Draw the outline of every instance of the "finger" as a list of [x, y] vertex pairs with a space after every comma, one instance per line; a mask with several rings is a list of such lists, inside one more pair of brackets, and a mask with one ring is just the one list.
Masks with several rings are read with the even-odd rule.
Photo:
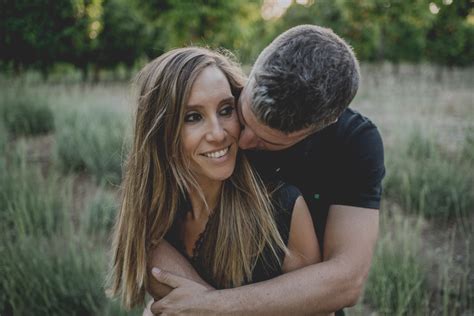
[[146, 306], [143, 312], [142, 316], [153, 316], [152, 312], [151, 311], [151, 306], [154, 301], [152, 300], [150, 300], [146, 305]]
[[155, 278], [159, 282], [169, 286], [174, 289], [185, 284], [188, 280], [184, 278], [175, 275], [169, 272], [162, 270], [158, 268], [152, 268], [152, 273]]
[[154, 315], [162, 315], [163, 310], [164, 312], [164, 306], [163, 308], [161, 300], [153, 302], [153, 303], [150, 308], [151, 313]]

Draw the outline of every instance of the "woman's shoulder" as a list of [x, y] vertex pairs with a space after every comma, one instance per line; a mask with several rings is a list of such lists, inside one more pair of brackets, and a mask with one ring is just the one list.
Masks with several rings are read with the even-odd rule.
[[280, 182], [273, 188], [272, 193], [272, 199], [274, 215], [275, 222], [281, 236], [286, 245], [288, 243], [289, 233], [291, 225], [292, 217], [296, 201], [302, 194], [298, 188], [293, 185], [288, 184]]
[[282, 182], [279, 182], [275, 187], [272, 192], [272, 199], [275, 205], [277, 213], [280, 211], [288, 212], [291, 214], [294, 208], [297, 198], [303, 194], [300, 191], [296, 186]]

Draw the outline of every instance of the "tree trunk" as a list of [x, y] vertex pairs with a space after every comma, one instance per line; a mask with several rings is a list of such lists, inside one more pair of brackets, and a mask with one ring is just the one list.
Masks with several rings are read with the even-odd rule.
[[98, 83], [100, 80], [100, 68], [96, 65], [94, 65], [93, 68], [93, 83]]

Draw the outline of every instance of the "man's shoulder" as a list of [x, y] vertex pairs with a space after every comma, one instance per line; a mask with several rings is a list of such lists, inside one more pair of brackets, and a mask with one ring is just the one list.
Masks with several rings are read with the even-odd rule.
[[352, 144], [356, 143], [360, 145], [361, 142], [372, 142], [374, 136], [380, 138], [378, 130], [375, 124], [367, 117], [357, 111], [350, 108], [347, 108], [339, 118], [338, 121], [319, 132], [312, 135], [308, 138], [309, 147], [313, 147], [317, 150], [320, 146], [337, 147], [348, 147]]
[[334, 137], [345, 140], [346, 142], [368, 131], [373, 131], [378, 133], [376, 125], [368, 118], [357, 111], [350, 108], [347, 108], [343, 113], [333, 127]]
[[345, 124], [343, 125], [348, 128], [356, 126], [362, 124], [373, 124], [369, 118], [358, 111], [354, 109], [350, 108], [347, 108], [341, 115], [338, 120], [338, 124], [339, 123]]

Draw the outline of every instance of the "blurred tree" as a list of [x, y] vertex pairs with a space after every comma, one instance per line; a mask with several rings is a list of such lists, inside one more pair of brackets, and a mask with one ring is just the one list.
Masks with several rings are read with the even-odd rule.
[[15, 73], [19, 73], [24, 68], [33, 67], [39, 69], [46, 76], [49, 69], [67, 49], [70, 49], [69, 40], [71, 29], [74, 29], [76, 22], [73, 13], [73, 3], [70, 1], [60, 1], [51, 6], [51, 1], [45, 0], [2, 0], [0, 10], [2, 15], [0, 21], [0, 60], [14, 68]]
[[304, 23], [315, 24], [331, 28], [350, 43], [361, 60], [375, 61], [388, 60], [396, 64], [403, 61], [419, 62], [425, 59], [437, 63], [453, 66], [471, 65], [474, 58], [474, 23], [473, 2], [469, 0], [415, 0], [411, 1], [395, 0], [319, 0], [293, 1], [291, 5], [272, 18], [263, 12], [265, 5], [282, 7], [282, 2], [274, 0], [236, 0], [232, 1], [212, 0], [64, 0], [60, 1], [36, 0], [0, 0], [0, 60], [3, 68], [13, 69], [17, 73], [26, 68], [37, 68], [46, 76], [50, 68], [57, 62], [67, 62], [80, 68], [86, 80], [90, 70], [94, 70], [95, 78], [101, 68], [113, 69], [121, 64], [129, 68], [143, 56], [153, 58], [170, 49], [187, 45], [206, 45], [213, 48], [224, 47], [236, 53], [242, 62], [250, 63], [268, 43], [280, 33], [293, 26]]
[[387, 59], [396, 63], [403, 61], [420, 61], [423, 56], [423, 52], [425, 45], [425, 34], [431, 22], [431, 15], [428, 9], [428, 4], [427, 0], [404, 1], [400, 0], [354, 0], [350, 1], [337, 0], [333, 1], [316, 1], [305, 6], [301, 5], [292, 5], [281, 19], [276, 22], [280, 25], [276, 29], [277, 34], [291, 27], [303, 23], [315, 24], [331, 28], [351, 44], [360, 59], [370, 61]]
[[[348, 26], [345, 20], [344, 11], [344, 1], [337, 0], [333, 1], [309, 1], [306, 5], [292, 4], [281, 18], [270, 20], [266, 22], [267, 28], [267, 35], [265, 38], [265, 44], [260, 48], [264, 48], [274, 37], [292, 27], [302, 24], [313, 24], [329, 28], [339, 35], [346, 37], [343, 35], [349, 35]], [[344, 38], [350, 42], [351, 42], [351, 38]]]
[[320, 1], [310, 2], [306, 5], [291, 5], [282, 17], [268, 22], [269, 24], [274, 23], [275, 26], [271, 30], [270, 40], [279, 34], [290, 28], [300, 24], [315, 24], [333, 29], [336, 33], [340, 34], [344, 24], [341, 1], [338, 0], [334, 1]]
[[252, 23], [259, 19], [259, 5], [256, 1], [237, 0], [233, 1], [205, 0], [199, 0], [195, 1], [187, 0], [136, 0], [137, 6], [142, 10], [149, 21], [157, 31], [154, 36], [155, 50], [153, 57], [165, 50], [188, 45], [206, 45], [214, 48], [221, 47], [234, 51], [243, 50], [245, 55], [250, 48], [246, 45], [252, 36], [253, 27]]
[[16, 1], [2, 0], [1, 9], [3, 16], [0, 22], [0, 28], [2, 33], [0, 37], [0, 57], [3, 62], [11, 65], [17, 74], [23, 68], [35, 68], [40, 70], [45, 77], [53, 65], [60, 61], [72, 63], [87, 73], [88, 65], [91, 59], [93, 50], [98, 44], [97, 37], [101, 31], [102, 0], [68, 0], [51, 2], [47, 0], [20, 0]]
[[426, 55], [430, 61], [449, 66], [461, 66], [472, 65], [474, 61], [474, 15], [473, 2], [469, 0], [443, 1], [432, 1], [431, 7], [433, 15], [435, 19], [427, 35], [427, 40]]
[[353, 48], [358, 58], [362, 60], [374, 61], [378, 59], [377, 53], [379, 49], [381, 30], [380, 24], [377, 18], [373, 13], [375, 6], [375, 2], [372, 0], [355, 0], [351, 2], [347, 1], [340, 1], [340, 6], [341, 16], [339, 24], [334, 30], [340, 35], [348, 41]]
[[74, 5], [74, 9], [73, 13], [75, 18], [75, 23], [74, 27], [70, 29], [69, 36], [70, 44], [67, 51], [59, 59], [71, 63], [80, 69], [83, 75], [83, 80], [87, 80], [91, 61], [95, 59], [96, 50], [99, 45], [99, 36], [103, 29], [103, 25], [102, 21], [103, 17], [103, 0], [71, 0]]
[[123, 0], [105, 0], [103, 4], [103, 14], [100, 23], [101, 32], [97, 36], [98, 44], [91, 49], [89, 62], [94, 65], [94, 79], [98, 80], [98, 73], [99, 69], [115, 69], [120, 64], [124, 65], [129, 70], [139, 58], [144, 55], [145, 49], [151, 45], [150, 40], [150, 35], [151, 31], [149, 26], [134, 8], [129, 1]]
[[374, 0], [371, 17], [376, 20], [380, 29], [380, 33], [377, 54], [378, 60], [388, 60], [397, 64], [401, 61], [419, 62], [423, 57], [423, 52], [426, 45], [426, 33], [431, 23], [431, 15], [428, 9], [428, 0], [422, 0], [405, 1], [401, 0]]

